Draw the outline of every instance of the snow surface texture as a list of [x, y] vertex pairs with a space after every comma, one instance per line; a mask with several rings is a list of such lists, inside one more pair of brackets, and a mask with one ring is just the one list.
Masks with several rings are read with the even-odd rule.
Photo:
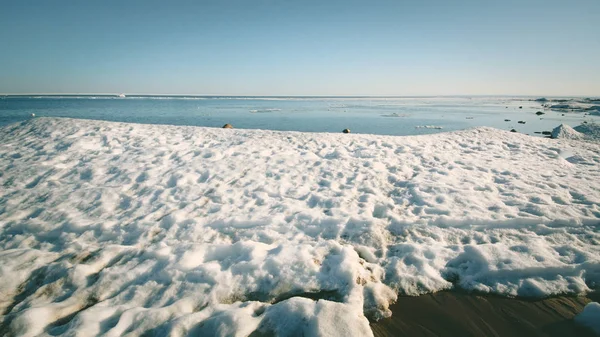
[[328, 134], [130, 124], [66, 119], [41, 118], [0, 128], [0, 314], [0, 335], [138, 336], [143, 334], [245, 336], [255, 331], [280, 335], [371, 335], [368, 320], [389, 316], [388, 304], [396, 299], [397, 293], [415, 295], [454, 287], [513, 296], [543, 296], [565, 293], [582, 293], [600, 287], [600, 144], [566, 139], [544, 139], [486, 128], [426, 136], [399, 137], [352, 134]]
[[575, 317], [575, 321], [579, 323], [592, 329], [598, 335], [600, 335], [600, 304], [596, 302], [591, 302], [586, 305], [582, 313], [581, 313]]

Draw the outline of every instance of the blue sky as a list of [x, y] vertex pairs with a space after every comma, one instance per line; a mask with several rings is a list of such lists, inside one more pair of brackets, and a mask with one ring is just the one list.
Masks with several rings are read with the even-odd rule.
[[53, 1], [0, 1], [0, 93], [120, 93], [258, 95], [462, 95], [509, 94], [532, 95], [600, 95], [600, 0], [444, 1], [437, 0], [411, 1], [285, 1], [280, 0], [162, 1]]

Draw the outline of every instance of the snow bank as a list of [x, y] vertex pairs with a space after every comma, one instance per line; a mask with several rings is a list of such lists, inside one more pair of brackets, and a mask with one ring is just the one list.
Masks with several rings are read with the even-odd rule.
[[538, 296], [586, 292], [600, 283], [600, 148], [598, 143], [538, 138], [486, 128], [426, 136], [402, 137], [307, 133], [129, 124], [65, 119], [42, 118], [0, 128], [0, 286], [1, 333], [7, 335], [65, 334], [82, 336], [130, 334], [245, 336], [254, 331], [284, 335], [302, 331], [308, 335], [371, 335], [367, 320], [390, 316], [388, 306], [399, 293], [415, 295], [454, 287], [506, 295]]
[[592, 329], [596, 334], [600, 335], [600, 304], [596, 302], [591, 302], [586, 305], [582, 313], [581, 313], [575, 317], [575, 321], [579, 323]]

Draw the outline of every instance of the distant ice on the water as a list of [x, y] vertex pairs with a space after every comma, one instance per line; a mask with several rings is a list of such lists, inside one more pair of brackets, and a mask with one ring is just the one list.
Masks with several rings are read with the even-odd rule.
[[440, 130], [443, 129], [443, 126], [431, 125], [420, 125], [415, 127], [415, 128], [420, 129], [420, 128], [429, 129], [436, 129]]

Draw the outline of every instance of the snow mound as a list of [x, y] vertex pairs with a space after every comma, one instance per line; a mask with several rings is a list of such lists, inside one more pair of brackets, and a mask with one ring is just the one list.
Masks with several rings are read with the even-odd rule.
[[558, 138], [567, 139], [593, 141], [600, 140], [600, 124], [594, 123], [585, 123], [573, 128], [565, 124], [562, 124], [552, 130], [551, 138], [560, 139]]
[[596, 302], [591, 302], [586, 305], [582, 313], [581, 313], [575, 317], [575, 321], [584, 326], [591, 328], [596, 334], [600, 335], [600, 304]]
[[414, 295], [454, 288], [516, 296], [539, 296], [586, 292], [600, 287], [600, 144], [538, 138], [487, 128], [425, 136], [402, 137], [290, 132], [133, 124], [53, 118], [39, 118], [0, 128], [0, 327], [3, 335], [197, 335], [244, 336], [254, 332], [286, 335], [299, 330], [308, 335], [371, 335], [368, 320], [390, 316], [389, 305], [399, 293]]
[[582, 134], [576, 131], [571, 127], [570, 126], [565, 124], [562, 124], [557, 127], [553, 129], [551, 134], [551, 138], [556, 139], [561, 138], [570, 139], [581, 140], [585, 137]]
[[587, 124], [582, 124], [574, 128], [574, 130], [582, 134], [584, 134], [587, 139], [594, 140], [600, 140], [600, 124], [596, 123], [585, 123]]

